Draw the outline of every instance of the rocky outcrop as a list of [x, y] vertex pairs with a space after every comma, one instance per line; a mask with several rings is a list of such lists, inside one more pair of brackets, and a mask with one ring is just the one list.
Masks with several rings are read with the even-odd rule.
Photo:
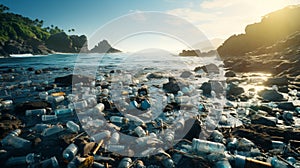
[[261, 22], [248, 25], [245, 29], [245, 34], [235, 35], [232, 36], [223, 43], [217, 50], [221, 57], [233, 57], [246, 55], [249, 52], [255, 51], [257, 49], [263, 46], [267, 47], [275, 43], [300, 30], [300, 24], [299, 20], [300, 12], [300, 4], [295, 6], [290, 6], [280, 10], [271, 13], [267, 15], [262, 18]]
[[119, 50], [114, 48], [109, 44], [107, 40], [103, 40], [99, 42], [95, 47], [90, 50], [91, 53], [111, 53], [122, 52]]
[[58, 52], [72, 53], [76, 51], [75, 50], [72, 45], [72, 41], [66, 33], [62, 32], [50, 36], [45, 42], [46, 46], [50, 49], [55, 51]]

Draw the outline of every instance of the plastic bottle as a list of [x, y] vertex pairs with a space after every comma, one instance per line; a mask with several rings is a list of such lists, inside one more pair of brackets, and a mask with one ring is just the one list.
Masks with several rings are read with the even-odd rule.
[[272, 157], [271, 160], [271, 164], [273, 168], [288, 168], [287, 164], [282, 161], [278, 160], [277, 157]]
[[72, 121], [68, 121], [66, 124], [67, 128], [73, 132], [74, 133], [78, 133], [80, 129], [80, 126]]
[[175, 126], [175, 130], [178, 130], [184, 128], [185, 124], [185, 119], [183, 117], [179, 117], [176, 121], [175, 124], [176, 122]]
[[28, 116], [33, 116], [42, 115], [46, 114], [46, 109], [37, 109], [33, 110], [26, 110], [25, 115]]
[[58, 119], [57, 118], [57, 116], [55, 115], [42, 115], [41, 117], [42, 121], [50, 121]]
[[41, 162], [40, 163], [40, 167], [43, 168], [59, 168], [59, 165], [57, 160], [55, 156], [53, 157], [52, 157], [48, 159], [44, 160]]
[[50, 125], [46, 124], [36, 124], [32, 129], [31, 127], [31, 131], [35, 131], [39, 133], [45, 130], [45, 129], [50, 127]]
[[227, 147], [229, 150], [234, 149], [236, 149], [238, 142], [237, 138], [233, 138], [229, 143], [228, 141]]
[[90, 97], [86, 99], [86, 101], [88, 105], [88, 107], [94, 107], [97, 103], [97, 102], [96, 98], [92, 97]]
[[76, 102], [75, 102], [72, 104], [74, 109], [81, 110], [87, 108], [88, 106], [87, 102], [84, 100]]
[[173, 160], [171, 158], [167, 158], [163, 160], [162, 161], [162, 165], [166, 168], [174, 168], [175, 166]]
[[30, 153], [25, 156], [15, 157], [13, 157], [9, 158], [6, 162], [6, 166], [9, 167], [10, 167], [18, 165], [32, 164], [36, 162], [40, 156], [33, 153]]
[[143, 137], [146, 136], [146, 133], [142, 127], [139, 126], [135, 128], [134, 131], [139, 137]]
[[102, 103], [97, 104], [94, 108], [98, 111], [96, 112], [101, 113], [104, 111], [105, 107], [106, 106]]
[[29, 148], [31, 146], [31, 142], [25, 139], [18, 137], [18, 135], [22, 132], [18, 129], [14, 131], [13, 131], [1, 140], [2, 146], [11, 146], [15, 148]]
[[173, 143], [174, 139], [174, 134], [175, 134], [173, 130], [168, 129], [165, 131], [165, 135], [164, 138], [166, 142], [170, 144]]
[[214, 142], [207, 141], [194, 138], [192, 141], [192, 149], [196, 152], [214, 153], [223, 153], [225, 150], [225, 146], [223, 144]]
[[55, 115], [59, 116], [66, 115], [73, 115], [73, 110], [68, 108], [64, 109], [57, 109], [54, 111]]
[[1, 102], [3, 106], [9, 106], [13, 104], [13, 101], [11, 100], [5, 100]]
[[109, 151], [113, 152], [124, 151], [125, 150], [125, 146], [123, 145], [110, 144], [106, 146], [106, 149]]
[[48, 96], [48, 92], [40, 92], [39, 94], [39, 98], [42, 100], [46, 100], [47, 96]]
[[48, 128], [43, 131], [41, 135], [44, 136], [49, 136], [60, 132], [64, 130], [63, 126], [59, 125], [55, 125], [55, 126]]
[[111, 145], [112, 144], [118, 144], [120, 139], [120, 134], [118, 132], [114, 132], [111, 136], [109, 141]]
[[64, 96], [56, 96], [58, 97], [54, 97], [54, 101], [57, 103], [61, 102], [65, 99]]
[[116, 116], [111, 116], [110, 119], [111, 122], [116, 123], [122, 123], [126, 120], [125, 119], [124, 117]]
[[222, 133], [217, 130], [214, 130], [211, 135], [212, 138], [214, 142], [222, 142], [222, 141], [224, 137]]
[[100, 140], [109, 138], [111, 136], [111, 132], [107, 130], [105, 130], [101, 132], [91, 136], [91, 137], [94, 142], [99, 142]]
[[123, 158], [120, 162], [118, 166], [118, 168], [129, 168], [132, 162], [131, 158], [125, 157], [127, 158]]
[[63, 152], [63, 158], [69, 161], [73, 160], [76, 155], [78, 151], [78, 147], [73, 143], [69, 145]]

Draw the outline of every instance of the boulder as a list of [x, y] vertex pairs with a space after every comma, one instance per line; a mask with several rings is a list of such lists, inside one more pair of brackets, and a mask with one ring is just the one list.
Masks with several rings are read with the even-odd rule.
[[240, 95], [245, 92], [243, 88], [238, 86], [239, 85], [236, 85], [232, 83], [231, 82], [228, 86], [227, 91], [227, 95], [230, 96], [236, 96]]
[[287, 110], [294, 111], [295, 109], [295, 107], [292, 102], [280, 102], [282, 103], [278, 103], [278, 108], [283, 110]]
[[264, 90], [260, 92], [259, 91], [259, 96], [261, 96], [263, 100], [268, 101], [280, 101], [284, 99], [282, 98], [284, 98], [282, 94], [275, 90]]
[[201, 85], [200, 89], [203, 90], [203, 95], [207, 96], [211, 96], [212, 87], [210, 83], [209, 82], [205, 82]]
[[85, 84], [88, 83], [90, 83], [94, 80], [90, 77], [89, 77], [81, 75], [77, 75], [69, 74], [71, 75], [62, 76], [64, 77], [59, 77], [55, 78], [55, 83], [56, 83], [62, 86], [71, 86], [73, 84], [79, 83], [81, 82]]
[[290, 83], [288, 83], [288, 78], [286, 77], [281, 77], [277, 78], [270, 78], [264, 83], [269, 86], [275, 85], [280, 86], [286, 86]]
[[231, 71], [229, 71], [225, 73], [225, 77], [236, 77], [236, 76], [235, 72]]
[[253, 124], [260, 124], [262, 125], [275, 127], [276, 125], [276, 121], [277, 121], [276, 117], [269, 117], [261, 116], [257, 115], [257, 116], [252, 117], [251, 122]]
[[169, 78], [169, 82], [164, 84], [163, 83], [163, 88], [165, 92], [169, 93], [178, 94], [176, 93], [181, 90], [180, 89], [178, 82], [174, 79], [176, 78], [170, 77]]
[[181, 73], [183, 74], [180, 75], [181, 78], [188, 78], [192, 75], [194, 74], [189, 71], [185, 71]]
[[210, 63], [212, 64], [210, 64], [203, 66], [197, 67], [193, 70], [196, 72], [200, 71], [201, 70], [205, 72], [206, 73], [212, 73], [219, 74], [219, 69], [217, 65]]

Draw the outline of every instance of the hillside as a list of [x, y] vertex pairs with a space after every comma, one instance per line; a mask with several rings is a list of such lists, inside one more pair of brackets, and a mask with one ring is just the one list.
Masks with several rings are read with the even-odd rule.
[[300, 30], [300, 24], [299, 20], [300, 16], [300, 4], [295, 6], [289, 6], [280, 10], [273, 12], [268, 14], [262, 18], [261, 22], [248, 25], [245, 29], [245, 34], [234, 35], [227, 39], [217, 50], [221, 57], [236, 56], [242, 56], [249, 52], [251, 52], [261, 47], [266, 46], [264, 47], [270, 46], [292, 34]]
[[219, 55], [221, 56], [224, 61], [225, 67], [236, 72], [258, 72], [271, 73], [273, 77], [271, 84], [276, 85], [284, 85], [285, 88], [300, 90], [300, 24], [299, 20], [300, 16], [300, 5], [296, 6], [290, 6], [278, 11], [273, 12], [263, 18], [262, 22], [253, 24], [246, 27], [246, 34], [239, 35], [235, 35], [226, 40], [223, 45], [218, 48]]
[[[51, 25], [51, 27], [43, 27], [43, 20], [37, 20], [39, 19], [32, 20], [29, 18], [21, 15], [8, 12], [9, 8], [5, 6], [0, 4], [0, 56], [9, 56], [9, 54], [20, 54], [29, 53], [37, 55], [42, 54], [46, 54], [58, 52], [75, 53], [84, 52], [88, 52], [87, 39], [86, 35], [68, 35], [61, 29], [56, 26]], [[96, 46], [93, 52], [101, 52], [105, 51], [110, 52], [120, 52], [120, 51], [111, 47], [106, 40], [105, 49], [101, 49], [102, 45]], [[69, 31], [74, 31], [74, 29], [70, 29]], [[106, 48], [109, 46], [109, 49]]]

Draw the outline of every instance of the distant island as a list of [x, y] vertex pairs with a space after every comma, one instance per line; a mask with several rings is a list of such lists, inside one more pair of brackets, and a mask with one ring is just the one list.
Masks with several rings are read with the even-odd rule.
[[[90, 50], [88, 48], [87, 37], [84, 35], [67, 35], [64, 30], [52, 25], [49, 27], [43, 27], [44, 21], [38, 19], [32, 20], [29, 18], [21, 15], [8, 12], [9, 8], [1, 4], [0, 5], [0, 56], [8, 56], [11, 54], [22, 54], [45, 55], [58, 52], [63, 53], [77, 53], [81, 52], [90, 53], [88, 52], [97, 53], [110, 53], [121, 52], [121, 51], [112, 47], [107, 40], [103, 40], [98, 43], [95, 47]], [[76, 30], [71, 28], [68, 32], [73, 32]]]
[[180, 56], [197, 56], [202, 57], [213, 56], [217, 54], [216, 50], [211, 50], [207, 52], [202, 52], [198, 49], [194, 50], [182, 50], [181, 54], [180, 52], [179, 55]]

